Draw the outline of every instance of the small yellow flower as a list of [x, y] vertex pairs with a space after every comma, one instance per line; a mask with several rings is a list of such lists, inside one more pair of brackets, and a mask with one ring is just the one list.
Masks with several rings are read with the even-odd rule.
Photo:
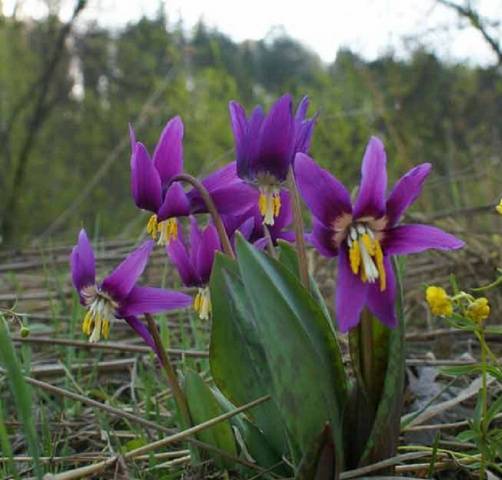
[[480, 323], [487, 319], [490, 313], [490, 308], [487, 297], [482, 297], [477, 299], [470, 304], [467, 309], [467, 316], [473, 320]]
[[426, 290], [426, 300], [433, 315], [438, 316], [450, 317], [453, 312], [453, 305], [451, 299], [443, 288], [435, 286], [429, 286]]
[[499, 203], [496, 207], [496, 211], [500, 214], [502, 215], [502, 198]]

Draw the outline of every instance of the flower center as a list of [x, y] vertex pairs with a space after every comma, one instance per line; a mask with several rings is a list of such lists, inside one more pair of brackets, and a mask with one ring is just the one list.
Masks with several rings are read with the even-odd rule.
[[82, 293], [88, 310], [85, 315], [82, 325], [82, 329], [83, 333], [89, 336], [89, 341], [92, 343], [99, 341], [102, 335], [107, 340], [109, 336], [110, 326], [110, 322], [115, 316], [115, 311], [118, 305], [113, 299], [104, 293], [97, 290], [95, 286], [91, 286], [84, 289]]
[[379, 279], [380, 287], [380, 291], [384, 291], [386, 287], [386, 275], [383, 260], [383, 253], [379, 241], [370, 227], [363, 223], [355, 223], [350, 226], [347, 238], [347, 242], [349, 249], [349, 258], [352, 271], [355, 275], [359, 275], [362, 281], [373, 283]]
[[149, 235], [150, 234], [153, 240], [157, 240], [158, 245], [166, 245], [178, 237], [178, 221], [174, 218], [170, 218], [164, 221], [158, 222], [158, 218], [155, 214], [150, 217], [146, 228]]
[[208, 320], [212, 310], [211, 303], [209, 287], [205, 287], [203, 288], [199, 288], [193, 302], [193, 307], [196, 312], [199, 316], [199, 318], [204, 320]]
[[276, 186], [267, 185], [265, 186], [260, 186], [259, 207], [260, 212], [263, 217], [263, 223], [269, 225], [273, 226], [275, 218], [279, 215], [281, 207], [280, 192], [280, 188]]

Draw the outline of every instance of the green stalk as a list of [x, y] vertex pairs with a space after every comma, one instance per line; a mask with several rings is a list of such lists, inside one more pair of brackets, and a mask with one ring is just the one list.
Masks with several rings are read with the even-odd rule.
[[288, 175], [288, 187], [292, 202], [293, 216], [293, 221], [295, 236], [295, 243], [297, 251], [299, 263], [299, 274], [301, 282], [306, 289], [309, 289], [309, 282], [308, 263], [306, 253], [304, 234], [304, 227], [301, 209], [300, 198], [294, 175], [293, 167], [290, 167]]
[[[486, 444], [488, 436], [488, 402], [487, 379], [487, 355], [485, 339], [484, 325], [481, 325], [478, 331], [476, 331], [476, 335], [479, 341], [481, 348], [481, 361], [482, 375], [481, 398], [482, 406], [481, 429], [481, 440], [483, 444]], [[486, 476], [486, 460], [483, 452], [484, 448], [480, 448], [480, 474], [479, 476], [480, 480], [485, 480]]]
[[169, 360], [167, 353], [162, 343], [158, 329], [154, 319], [150, 314], [145, 314], [145, 318], [147, 319], [149, 329], [156, 346], [161, 364], [165, 372], [182, 420], [184, 424], [184, 428], [189, 428], [192, 423], [187, 401], [184, 393], [180, 386], [176, 372]]

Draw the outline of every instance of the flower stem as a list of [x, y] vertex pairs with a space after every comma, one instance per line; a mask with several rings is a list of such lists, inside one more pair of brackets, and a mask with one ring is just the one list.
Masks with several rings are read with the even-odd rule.
[[[488, 402], [487, 379], [487, 353], [485, 339], [484, 325], [482, 324], [476, 334], [480, 343], [481, 351], [482, 384], [481, 389], [482, 414], [481, 421], [481, 441], [484, 445], [487, 442], [488, 430], [487, 413], [488, 415]], [[484, 448], [480, 448], [480, 469], [479, 476], [480, 480], [485, 480], [486, 476], [485, 472], [486, 466], [486, 460], [484, 454], [483, 455]]]
[[187, 401], [184, 393], [180, 386], [176, 373], [170, 362], [167, 354], [162, 343], [158, 329], [154, 319], [150, 314], [146, 313], [145, 317], [147, 321], [149, 329], [157, 349], [157, 352], [163, 368], [165, 372], [172, 392], [186, 429], [191, 426], [191, 419]]
[[293, 169], [291, 165], [288, 175], [288, 188], [291, 196], [293, 209], [293, 221], [295, 236], [295, 242], [299, 263], [299, 271], [300, 279], [305, 288], [309, 289], [309, 277], [304, 234], [304, 227], [300, 203], [300, 198], [294, 175]]
[[211, 216], [219, 236], [223, 250], [226, 254], [232, 258], [235, 258], [230, 242], [220, 215], [209, 192], [201, 182], [194, 177], [186, 173], [182, 173], [175, 176], [170, 180], [169, 184], [179, 181], [187, 183], [193, 186], [199, 193]]

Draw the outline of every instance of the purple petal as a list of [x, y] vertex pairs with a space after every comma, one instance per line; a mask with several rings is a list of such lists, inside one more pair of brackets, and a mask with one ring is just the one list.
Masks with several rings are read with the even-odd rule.
[[371, 216], [375, 218], [379, 218], [383, 216], [385, 212], [385, 197], [387, 185], [386, 156], [383, 143], [377, 137], [372, 137], [368, 144], [364, 155], [361, 172], [361, 182], [357, 199], [354, 208], [354, 217], [357, 218], [365, 216]]
[[334, 221], [344, 213], [350, 214], [352, 210], [350, 194], [343, 184], [339, 181], [327, 171], [321, 168], [308, 156], [302, 153], [296, 154], [295, 167], [295, 175], [298, 185], [299, 190], [305, 202], [315, 217], [327, 227], [331, 226]]
[[402, 225], [386, 231], [382, 246], [386, 255], [402, 255], [416, 253], [431, 249], [448, 250], [460, 248], [464, 246], [464, 242], [453, 235], [449, 234], [438, 228], [426, 225], [413, 224], [411, 225]]
[[182, 143], [184, 130], [182, 121], [180, 117], [176, 116], [167, 123], [160, 137], [155, 149], [153, 157], [154, 164], [160, 176], [162, 185], [166, 185], [172, 177], [182, 172], [183, 168], [183, 145]]
[[220, 249], [220, 241], [216, 229], [213, 225], [209, 224], [202, 234], [202, 238], [197, 250], [196, 263], [196, 269], [203, 284], [208, 284], [212, 268], [215, 252]]
[[93, 250], [84, 228], [79, 233], [77, 245], [72, 250], [70, 258], [71, 273], [72, 277], [72, 282], [76, 290], [80, 293], [83, 287], [95, 284], [95, 259]]
[[123, 301], [129, 294], [146, 267], [150, 254], [155, 244], [153, 240], [148, 240], [127, 256], [115, 270], [105, 278], [102, 284], [102, 289], [109, 293], [113, 299], [119, 302]]
[[227, 215], [240, 215], [246, 212], [253, 206], [258, 204], [259, 192], [251, 186], [239, 180], [239, 182], [216, 189], [211, 192], [211, 197], [219, 213]]
[[186, 287], [197, 286], [201, 284], [200, 280], [189, 257], [186, 247], [180, 239], [173, 239], [166, 247], [166, 251], [171, 261], [177, 269], [183, 283]]
[[[200, 245], [203, 240], [203, 235], [201, 230], [195, 217], [191, 215], [190, 220], [190, 260], [196, 271], [198, 272], [196, 267], [197, 263], [197, 253]], [[197, 272], [198, 277], [200, 275]]]
[[431, 171], [432, 165], [428, 162], [415, 167], [408, 172], [397, 182], [387, 200], [386, 208], [388, 221], [388, 226], [394, 226], [399, 220], [408, 207], [417, 199], [421, 192], [423, 183]]
[[292, 160], [294, 144], [295, 126], [292, 111], [292, 100], [289, 94], [278, 99], [272, 107], [269, 113], [261, 125], [258, 153], [255, 157], [250, 159], [250, 168], [254, 173], [264, 172], [273, 175], [278, 181], [285, 181]]
[[314, 248], [322, 255], [329, 258], [337, 255], [338, 253], [333, 237], [334, 237], [334, 232], [330, 229], [325, 226], [315, 218], [313, 220], [313, 229], [311, 234], [307, 238]]
[[179, 182], [174, 182], [168, 189], [166, 193], [162, 204], [157, 213], [159, 222], [167, 219], [180, 217], [189, 215], [190, 205], [187, 195]]
[[157, 353], [157, 349], [154, 341], [147, 327], [136, 317], [130, 317], [123, 318], [129, 325], [138, 335], [142, 337], [147, 345], [152, 348], [155, 353]]
[[141, 287], [135, 286], [125, 300], [119, 311], [120, 315], [125, 317], [132, 316], [141, 315], [145, 313], [159, 313], [188, 307], [192, 302], [192, 298], [188, 295], [176, 291], [150, 287]]
[[384, 266], [386, 274], [386, 288], [384, 291], [380, 291], [380, 287], [378, 279], [375, 283], [368, 284], [368, 291], [367, 304], [370, 311], [384, 324], [390, 328], [395, 328], [397, 325], [397, 321], [395, 308], [396, 290], [396, 286], [395, 277], [391, 262], [389, 257], [384, 257]]
[[353, 328], [359, 323], [362, 310], [366, 302], [368, 289], [367, 284], [363, 283], [359, 277], [352, 272], [349, 262], [347, 249], [343, 248], [340, 252], [338, 264], [338, 269], [336, 289], [336, 297], [335, 302], [336, 318], [341, 332], [344, 333]]
[[161, 203], [161, 184], [159, 175], [144, 145], [138, 142], [134, 148], [134, 152], [131, 158], [131, 188], [134, 201], [138, 207], [156, 213]]
[[309, 100], [308, 96], [304, 96], [300, 102], [297, 108], [295, 116], [295, 121], [300, 123], [301, 122], [305, 119], [306, 114], [309, 107]]
[[229, 108], [231, 120], [231, 124], [234, 137], [238, 170], [240, 174], [245, 175], [249, 168], [249, 159], [247, 147], [248, 137], [248, 124], [244, 108], [237, 102], [231, 101], [229, 104]]
[[302, 124], [297, 126], [295, 137], [295, 145], [294, 149], [295, 153], [308, 153], [310, 149], [310, 146], [314, 128], [315, 124], [315, 119], [302, 122]]

